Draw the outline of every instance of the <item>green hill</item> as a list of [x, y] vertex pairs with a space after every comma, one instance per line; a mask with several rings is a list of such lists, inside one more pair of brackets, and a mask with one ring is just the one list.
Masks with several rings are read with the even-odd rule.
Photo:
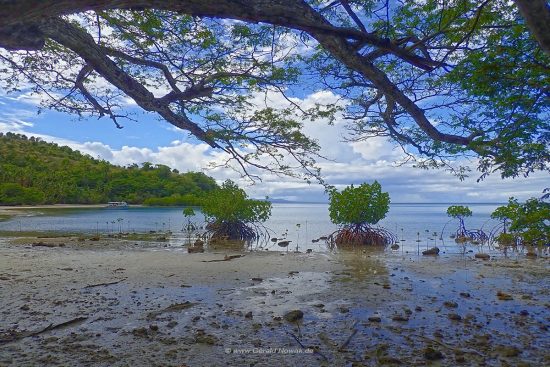
[[116, 166], [102, 160], [98, 160], [67, 147], [45, 142], [37, 138], [12, 133], [0, 134], [0, 205], [43, 204], [96, 204], [111, 201], [125, 201], [132, 204], [161, 205], [197, 205], [202, 197], [208, 192], [218, 187], [214, 179], [202, 173], [193, 172], [181, 173], [164, 165], [153, 165], [147, 162], [139, 166], [135, 164], [127, 167]]

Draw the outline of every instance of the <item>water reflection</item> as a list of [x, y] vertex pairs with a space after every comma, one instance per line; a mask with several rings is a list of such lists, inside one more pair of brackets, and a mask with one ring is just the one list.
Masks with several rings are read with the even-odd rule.
[[[27, 231], [50, 232], [74, 232], [104, 236], [125, 233], [171, 232], [167, 241], [169, 247], [179, 247], [189, 242], [189, 236], [185, 229], [189, 219], [199, 227], [204, 226], [204, 218], [198, 209], [192, 218], [183, 216], [183, 208], [132, 207], [126, 210], [112, 210], [99, 208], [87, 209], [39, 209], [28, 212], [28, 216], [16, 217], [0, 223], [0, 231], [23, 232]], [[327, 251], [325, 238], [337, 228], [330, 222], [328, 214], [328, 204], [274, 204], [271, 217], [265, 224], [270, 237], [249, 244], [248, 249], [266, 249], [278, 251]], [[403, 252], [418, 253], [423, 249], [435, 246], [446, 248], [457, 253], [462, 249], [449, 237], [454, 233], [455, 225], [446, 215], [447, 204], [392, 204], [387, 217], [379, 223], [398, 237], [397, 242]], [[469, 206], [475, 214], [466, 223], [469, 228], [488, 228], [498, 223], [490, 221], [489, 216], [497, 204], [473, 204]], [[285, 247], [277, 246], [280, 241], [289, 241], [289, 245]], [[277, 238], [277, 242], [271, 242], [270, 238]]]

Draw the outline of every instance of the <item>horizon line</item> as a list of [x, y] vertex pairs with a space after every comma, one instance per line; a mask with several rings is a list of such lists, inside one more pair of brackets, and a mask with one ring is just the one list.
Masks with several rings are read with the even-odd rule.
[[[507, 204], [507, 202], [393, 202], [389, 205], [396, 204], [402, 205], [407, 204], [464, 204], [478, 204], [476, 205], [483, 204], [487, 205], [498, 204]], [[266, 201], [271, 201], [275, 203], [282, 203], [303, 204], [328, 204], [328, 201], [294, 201], [283, 199], [269, 199]], [[265, 199], [255, 199], [258, 200], [266, 200]]]

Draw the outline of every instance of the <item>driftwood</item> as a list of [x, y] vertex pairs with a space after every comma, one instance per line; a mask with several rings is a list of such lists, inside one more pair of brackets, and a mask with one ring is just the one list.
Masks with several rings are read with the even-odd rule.
[[357, 334], [358, 330], [356, 327], [358, 323], [359, 322], [355, 321], [352, 327], [352, 332], [351, 334], [346, 340], [339, 348], [338, 350], [340, 351], [344, 351], [345, 349], [349, 344], [355, 335]]
[[410, 335], [415, 336], [424, 339], [429, 342], [437, 344], [441, 346], [450, 350], [454, 351], [458, 349], [464, 353], [475, 354], [479, 356], [484, 357], [485, 355], [481, 353], [480, 352], [470, 348], [463, 348], [459, 346], [452, 346], [432, 338], [423, 335], [417, 334], [412, 334]]
[[225, 259], [206, 260], [201, 261], [203, 262], [214, 262], [229, 261], [238, 258], [246, 256], [244, 255], [227, 255], [223, 258]]
[[8, 343], [16, 341], [25, 338], [39, 335], [49, 331], [63, 328], [74, 324], [79, 323], [87, 319], [89, 317], [79, 317], [57, 324], [50, 324], [46, 327], [42, 329], [35, 331], [17, 332], [13, 332], [10, 338], [0, 338], [0, 344]]
[[52, 248], [50, 247], [55, 247], [58, 246], [54, 243], [47, 243], [40, 241], [38, 242], [32, 243], [32, 247], [47, 247]]
[[156, 319], [156, 317], [164, 313], [167, 313], [181, 311], [185, 309], [187, 309], [196, 305], [196, 303], [192, 303], [192, 302], [187, 301], [183, 303], [173, 304], [161, 310], [155, 311], [153, 311], [147, 314], [147, 320], [152, 320]]
[[314, 354], [315, 354], [319, 356], [325, 360], [327, 362], [328, 362], [328, 358], [323, 354], [314, 348], [309, 348], [305, 346], [304, 345], [299, 339], [297, 336], [292, 333], [288, 331], [287, 330], [287, 334], [293, 337], [295, 341], [299, 344], [302, 349], [312, 349]]
[[117, 284], [127, 279], [128, 278], [124, 278], [117, 281], [102, 283], [94, 284], [85, 286], [84, 289], [92, 288], [102, 286], [112, 285]]

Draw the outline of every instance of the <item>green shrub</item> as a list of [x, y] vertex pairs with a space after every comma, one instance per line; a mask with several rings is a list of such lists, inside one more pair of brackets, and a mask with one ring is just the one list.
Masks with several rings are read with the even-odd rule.
[[221, 188], [214, 190], [207, 196], [203, 199], [201, 208], [208, 222], [207, 229], [209, 229], [214, 239], [225, 238], [231, 240], [252, 240], [258, 236], [256, 225], [266, 221], [271, 216], [271, 203], [267, 201], [249, 199], [245, 191], [241, 189], [231, 180], [227, 180], [222, 184]]
[[390, 198], [388, 192], [382, 192], [381, 185], [376, 181], [372, 184], [364, 183], [357, 187], [349, 186], [340, 192], [334, 190], [330, 192], [330, 198], [329, 213], [332, 222], [336, 224], [375, 224], [384, 218], [389, 210]]
[[498, 208], [492, 213], [491, 217], [506, 222], [510, 221], [509, 231], [520, 239], [522, 244], [531, 245], [543, 245], [550, 244], [550, 203], [544, 201], [536, 198], [531, 198], [522, 204], [516, 199], [512, 197], [506, 206], [502, 206]]
[[472, 211], [466, 206], [454, 205], [447, 208], [447, 215], [451, 217], [463, 220], [465, 217], [469, 217], [473, 215]]
[[340, 192], [334, 189], [330, 192], [329, 214], [332, 222], [343, 226], [328, 237], [329, 246], [364, 245], [387, 245], [395, 240], [393, 234], [382, 228], [373, 228], [372, 226], [384, 218], [389, 210], [390, 198], [388, 192], [383, 192], [380, 184], [376, 181], [372, 184], [364, 183], [357, 187], [349, 186]]

